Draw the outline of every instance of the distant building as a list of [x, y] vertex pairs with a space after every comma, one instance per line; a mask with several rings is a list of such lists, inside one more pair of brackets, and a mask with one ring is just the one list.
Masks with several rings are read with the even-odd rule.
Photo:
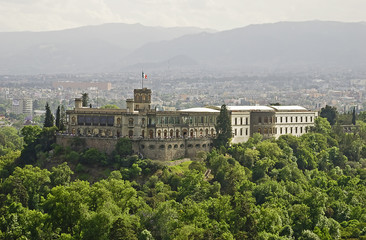
[[33, 103], [32, 99], [13, 99], [12, 104], [12, 113], [17, 114], [24, 114], [28, 116], [32, 116], [33, 114]]
[[108, 91], [112, 89], [112, 84], [109, 82], [74, 82], [70, 81], [58, 82], [58, 81], [52, 83], [53, 88], [59, 88], [61, 87], [65, 89], [69, 88], [70, 89], [89, 89], [89, 88], [101, 90], [106, 90]]
[[[89, 147], [94, 147], [104, 150], [112, 151], [116, 141], [121, 137], [129, 137], [133, 142], [134, 151], [146, 157], [153, 159], [169, 160], [184, 157], [194, 157], [198, 151], [211, 151], [212, 141], [216, 135], [215, 127], [217, 118], [220, 113], [220, 107], [209, 107], [193, 108], [176, 111], [158, 111], [151, 108], [151, 89], [134, 89], [134, 99], [126, 99], [127, 109], [105, 109], [82, 107], [82, 103], [80, 98], [75, 99], [75, 110], [67, 110], [67, 132], [69, 136], [79, 136], [88, 140]], [[231, 117], [232, 131], [232, 143], [240, 143], [246, 141], [257, 132], [265, 138], [276, 138], [282, 135], [289, 134], [299, 136], [305, 133], [314, 125], [314, 121], [317, 116], [317, 112], [310, 111], [300, 106], [226, 106]], [[66, 144], [64, 135], [58, 137], [59, 144]]]

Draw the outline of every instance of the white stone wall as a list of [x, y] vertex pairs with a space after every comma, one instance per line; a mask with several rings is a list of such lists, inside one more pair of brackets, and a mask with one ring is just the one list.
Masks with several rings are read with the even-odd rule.
[[249, 138], [251, 133], [250, 132], [250, 112], [242, 112], [238, 111], [240, 112], [231, 112], [231, 116], [232, 134], [232, 139], [231, 143], [235, 143], [246, 142]]

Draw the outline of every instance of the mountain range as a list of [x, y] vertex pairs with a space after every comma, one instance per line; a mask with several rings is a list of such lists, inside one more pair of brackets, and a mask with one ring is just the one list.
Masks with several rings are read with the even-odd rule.
[[256, 69], [296, 71], [310, 69], [366, 69], [366, 24], [362, 22], [358, 23], [350, 23], [315, 21], [307, 22], [282, 22], [270, 24], [253, 25], [225, 31], [216, 31], [208, 29], [178, 27], [174, 28], [149, 27], [138, 24], [125, 24], [119, 23], [90, 26], [58, 31], [42, 32], [6, 32], [0, 33], [0, 74], [76, 73], [115, 72], [130, 70], [139, 67], [154, 69], [178, 68], [183, 70], [193, 68], [203, 69], [230, 70], [239, 69], [243, 71]]

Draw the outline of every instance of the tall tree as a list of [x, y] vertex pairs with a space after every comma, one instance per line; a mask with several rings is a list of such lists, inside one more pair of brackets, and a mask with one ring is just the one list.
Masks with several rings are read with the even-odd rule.
[[227, 109], [225, 104], [221, 106], [220, 114], [217, 118], [217, 123], [215, 126], [217, 135], [215, 140], [214, 143], [216, 147], [224, 146], [227, 147], [230, 143], [230, 142], [232, 135], [231, 120]]
[[89, 98], [88, 93], [82, 93], [82, 105], [83, 107], [87, 107], [88, 105]]
[[63, 105], [61, 105], [60, 112], [60, 126], [59, 130], [64, 131], [66, 127], [66, 113], [65, 109]]
[[50, 127], [54, 126], [54, 117], [50, 109], [48, 102], [47, 102], [45, 107], [46, 111], [44, 125], [44, 127]]
[[332, 107], [328, 105], [327, 105], [323, 108], [321, 108], [320, 115], [320, 117], [326, 118], [330, 124], [330, 125], [334, 125], [336, 123], [337, 119], [337, 115], [338, 113], [336, 107]]
[[60, 106], [58, 106], [56, 113], [56, 117], [55, 124], [58, 129], [59, 131], [60, 129], [60, 121], [61, 115], [60, 110]]
[[356, 125], [356, 116], [355, 107], [353, 108], [352, 117], [352, 124], [355, 125]]

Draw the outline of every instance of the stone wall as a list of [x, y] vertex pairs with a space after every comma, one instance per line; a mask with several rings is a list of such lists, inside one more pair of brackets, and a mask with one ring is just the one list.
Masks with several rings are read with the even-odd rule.
[[[132, 140], [132, 146], [134, 153], [142, 154], [144, 158], [167, 161], [182, 158], [194, 158], [198, 152], [202, 151], [209, 152], [212, 148], [212, 140], [209, 138], [188, 138], [186, 139], [183, 138], [179, 139], [146, 139]], [[117, 138], [108, 138], [86, 137], [78, 137], [83, 144], [81, 146], [82, 149], [91, 148], [95, 148], [101, 151], [103, 151], [109, 154], [113, 151], [118, 140]], [[71, 146], [76, 137], [61, 135], [56, 136], [56, 143], [64, 147]]]

